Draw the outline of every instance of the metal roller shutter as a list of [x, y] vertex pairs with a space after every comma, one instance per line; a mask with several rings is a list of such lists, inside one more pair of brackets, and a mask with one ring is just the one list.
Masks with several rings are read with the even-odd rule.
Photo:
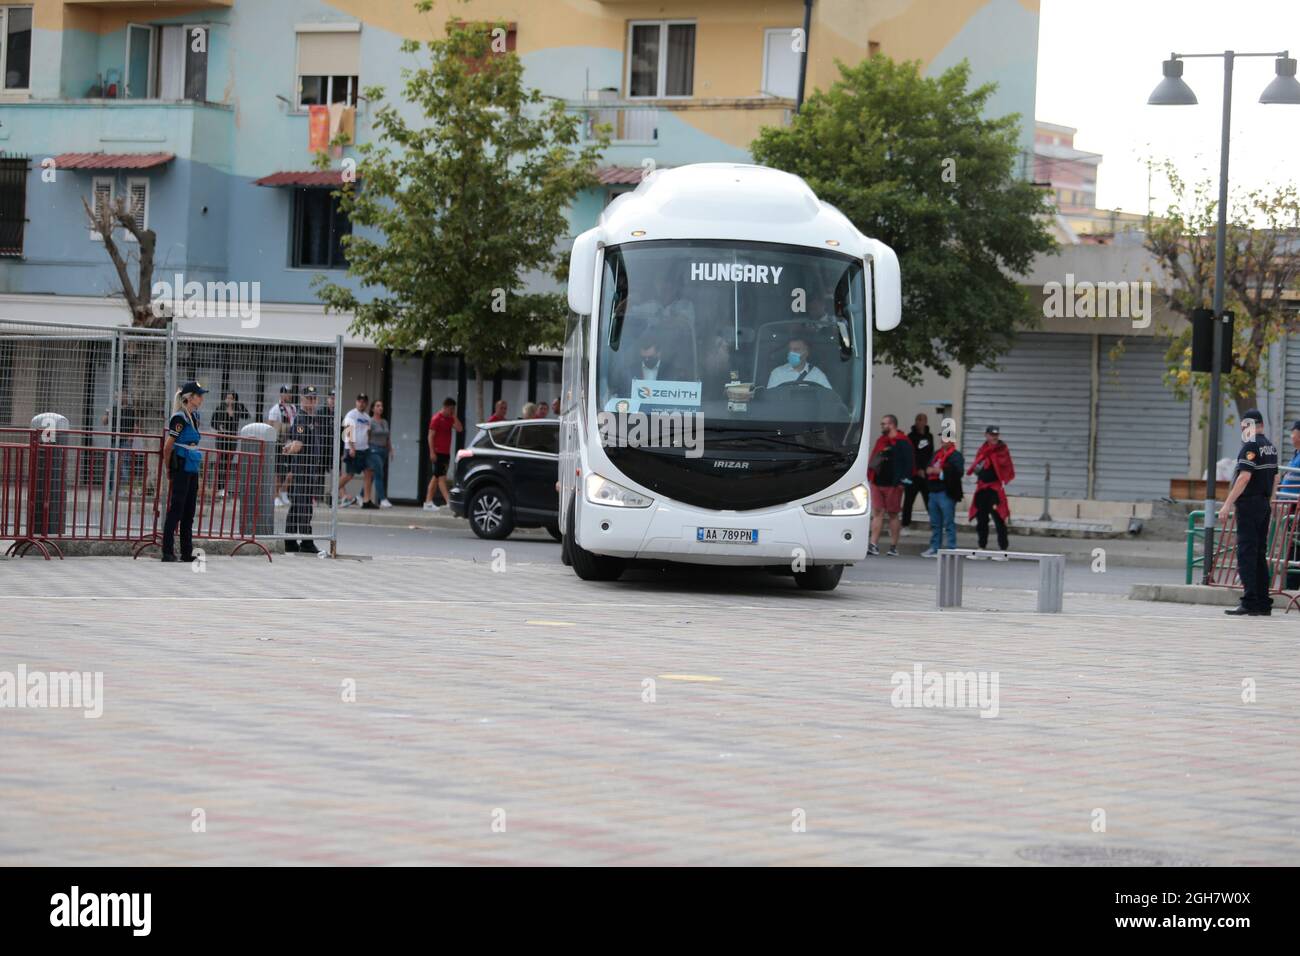
[[1019, 336], [1012, 350], [999, 360], [1000, 369], [974, 368], [967, 375], [961, 445], [968, 464], [983, 440], [983, 429], [991, 423], [1000, 426], [1002, 439], [1009, 446], [1018, 477], [1007, 489], [1012, 496], [1042, 495], [1045, 462], [1052, 462], [1051, 494], [1055, 497], [1082, 497], [1086, 496], [1091, 394], [1091, 337], [1087, 335], [1031, 333]]
[[[1281, 427], [1276, 430], [1280, 433], [1289, 428], [1290, 423], [1300, 419], [1300, 334], [1291, 334], [1286, 337], [1285, 346], [1284, 395], [1284, 420]], [[1286, 438], [1287, 434], [1279, 434], [1282, 439]]]
[[1166, 369], [1164, 356], [1168, 343], [1158, 339], [1125, 337], [1123, 352], [1112, 361], [1110, 353], [1120, 340], [1116, 335], [1100, 337], [1100, 365], [1094, 498], [1116, 500], [1150, 500], [1169, 496], [1169, 478], [1187, 476], [1189, 464], [1190, 403], [1177, 400], [1161, 379]]

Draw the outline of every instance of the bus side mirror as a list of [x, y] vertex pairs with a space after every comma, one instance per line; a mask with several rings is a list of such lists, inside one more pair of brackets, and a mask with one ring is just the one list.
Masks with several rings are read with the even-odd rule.
[[575, 238], [571, 252], [569, 268], [567, 295], [569, 308], [575, 313], [581, 315], [591, 315], [595, 277], [595, 267], [598, 248], [598, 230], [594, 228], [584, 232]]
[[873, 308], [875, 328], [880, 331], [892, 330], [901, 324], [902, 314], [901, 289], [901, 275], [897, 255], [891, 248], [875, 240], [870, 240], [873, 247], [872, 256], [872, 268], [875, 297]]

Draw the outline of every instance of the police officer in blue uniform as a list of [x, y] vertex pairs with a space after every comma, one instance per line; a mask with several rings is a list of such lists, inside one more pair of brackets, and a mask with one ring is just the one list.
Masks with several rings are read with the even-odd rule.
[[202, 460], [199, 410], [208, 390], [195, 380], [183, 384], [177, 395], [176, 410], [169, 421], [163, 449], [170, 484], [168, 508], [163, 526], [162, 562], [174, 562], [178, 560], [174, 549], [176, 533], [179, 527], [181, 551], [179, 561], [192, 563], [192, 529]]
[[1237, 547], [1238, 571], [1244, 587], [1240, 606], [1224, 612], [1230, 615], [1267, 616], [1271, 615], [1270, 574], [1267, 559], [1267, 548], [1273, 486], [1278, 472], [1278, 451], [1263, 432], [1263, 415], [1258, 409], [1252, 409], [1242, 416], [1243, 443], [1238, 453], [1233, 484], [1220, 512], [1221, 519], [1231, 514], [1235, 506], [1237, 514]]
[[311, 539], [314, 498], [320, 491], [321, 478], [327, 469], [332, 446], [333, 420], [318, 408], [317, 388], [309, 385], [302, 389], [299, 413], [289, 430], [285, 450], [290, 459], [290, 472], [292, 479], [289, 490], [291, 504], [286, 520], [286, 551], [316, 554], [319, 550]]

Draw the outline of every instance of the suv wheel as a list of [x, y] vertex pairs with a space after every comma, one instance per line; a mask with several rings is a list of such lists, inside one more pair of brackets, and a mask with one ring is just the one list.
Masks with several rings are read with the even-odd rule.
[[843, 571], [843, 565], [815, 565], [802, 572], [794, 572], [794, 578], [800, 589], [818, 591], [830, 591], [835, 589], [840, 581]]
[[590, 581], [613, 581], [619, 579], [627, 564], [623, 559], [595, 554], [584, 549], [576, 543], [575, 524], [576, 502], [571, 502], [563, 540], [564, 548], [567, 552], [570, 564], [580, 579]]
[[474, 490], [468, 502], [466, 512], [471, 528], [478, 537], [490, 540], [500, 540], [509, 537], [515, 526], [513, 505], [504, 489], [496, 485], [487, 485]]

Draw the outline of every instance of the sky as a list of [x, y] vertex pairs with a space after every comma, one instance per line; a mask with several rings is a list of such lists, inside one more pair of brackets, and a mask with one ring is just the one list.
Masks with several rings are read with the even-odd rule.
[[[1156, 107], [1145, 105], [1148, 96], [1161, 79], [1161, 64], [1171, 53], [1274, 52], [1289, 49], [1291, 57], [1300, 57], [1300, 0], [1041, 0], [1036, 119], [1076, 128], [1075, 148], [1104, 154], [1098, 175], [1097, 207], [1143, 213], [1148, 211], [1147, 157], [1172, 159], [1186, 180], [1208, 177], [1217, 184], [1224, 70], [1222, 58], [1185, 60], [1183, 78], [1199, 99], [1196, 106]], [[1229, 181], [1232, 190], [1300, 181], [1300, 106], [1258, 104], [1259, 95], [1275, 75], [1272, 58], [1252, 57], [1234, 61]], [[1157, 176], [1149, 185], [1155, 212], [1165, 209], [1171, 196]]]

